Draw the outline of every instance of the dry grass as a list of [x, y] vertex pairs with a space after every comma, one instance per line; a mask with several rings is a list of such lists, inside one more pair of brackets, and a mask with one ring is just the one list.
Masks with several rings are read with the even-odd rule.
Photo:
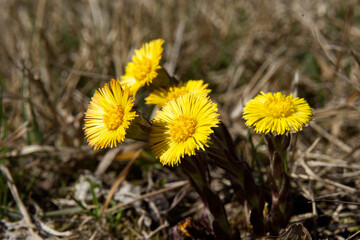
[[[164, 168], [147, 152], [142, 153], [133, 166], [126, 172], [107, 210], [100, 209], [117, 177], [137, 151], [145, 146], [130, 141], [114, 150], [93, 152], [85, 143], [83, 132], [83, 114], [94, 90], [113, 77], [120, 77], [135, 48], [150, 39], [161, 38], [165, 39], [164, 67], [181, 79], [204, 79], [213, 88], [212, 99], [218, 103], [222, 119], [236, 140], [239, 153], [251, 163], [253, 158], [248, 140], [248, 131], [241, 118], [241, 111], [245, 102], [261, 91], [282, 91], [304, 97], [315, 110], [315, 120], [297, 138], [297, 147], [292, 149], [290, 174], [294, 193], [304, 204], [294, 206], [293, 222], [303, 221], [315, 239], [345, 239], [359, 230], [360, 147], [359, 143], [360, 131], [360, 74], [359, 67], [360, 7], [356, 1], [325, 0], [263, 1], [189, 1], [147, 1], [143, 0], [109, 1], [90, 0], [86, 1], [14, 1], [0, 1], [2, 12], [0, 16], [0, 60], [0, 120], [1, 176], [0, 180], [1, 238], [21, 238], [25, 237], [59, 239], [167, 239], [175, 224], [186, 217], [201, 213], [201, 205], [196, 194], [182, 181], [186, 178], [175, 168]], [[214, 176], [218, 192], [224, 199], [232, 224], [242, 224], [244, 212], [231, 199], [226, 188], [226, 177], [222, 171], [215, 171]], [[261, 144], [257, 149], [258, 158], [266, 159], [265, 149]], [[260, 136], [253, 135], [254, 144], [261, 143]], [[137, 105], [147, 111], [142, 102]]]

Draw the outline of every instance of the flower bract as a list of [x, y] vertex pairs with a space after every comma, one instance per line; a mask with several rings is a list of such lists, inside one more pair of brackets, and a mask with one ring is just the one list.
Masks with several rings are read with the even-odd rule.
[[303, 98], [293, 97], [292, 94], [289, 96], [283, 95], [279, 92], [275, 93], [262, 93], [260, 94], [248, 102], [247, 103], [243, 110], [243, 117], [247, 126], [254, 127], [255, 133], [270, 133], [282, 135], [286, 133], [292, 133], [300, 131], [311, 121], [313, 116], [312, 109], [309, 105]]
[[125, 69], [125, 74], [121, 78], [121, 85], [126, 86], [130, 89], [131, 94], [136, 94], [139, 88], [152, 83], [152, 80], [156, 78], [158, 74], [157, 71], [162, 68], [159, 64], [162, 56], [163, 49], [162, 45], [165, 41], [161, 39], [157, 39], [144, 44], [140, 49], [135, 50], [135, 54], [132, 58], [132, 62], [128, 63]]
[[189, 80], [189, 81], [185, 83], [181, 83], [177, 86], [166, 89], [162, 88], [154, 91], [145, 99], [147, 104], [154, 104], [159, 107], [163, 107], [166, 103], [183, 95], [192, 93], [197, 94], [207, 94], [211, 92], [211, 90], [207, 88], [209, 84], [204, 84], [204, 80]]
[[153, 122], [150, 134], [150, 143], [152, 146], [152, 151], [156, 157], [158, 157], [163, 165], [168, 165], [172, 166], [177, 165], [181, 162], [181, 157], [188, 155], [194, 155], [196, 150], [202, 149], [203, 151], [207, 145], [208, 146], [210, 135], [213, 131], [212, 128], [217, 126], [219, 122], [217, 110], [217, 105], [212, 102], [207, 95], [186, 94], [179, 97], [168, 102], [161, 110], [157, 111], [157, 114]]
[[108, 147], [116, 147], [118, 142], [120, 143], [125, 139], [126, 130], [130, 125], [131, 121], [136, 117], [136, 112], [131, 111], [133, 104], [134, 98], [130, 96], [129, 90], [122, 87], [119, 81], [112, 79], [110, 83], [96, 91], [89, 104], [87, 112], [85, 114], [85, 127], [84, 125], [85, 134], [90, 146], [94, 147], [95, 150]]

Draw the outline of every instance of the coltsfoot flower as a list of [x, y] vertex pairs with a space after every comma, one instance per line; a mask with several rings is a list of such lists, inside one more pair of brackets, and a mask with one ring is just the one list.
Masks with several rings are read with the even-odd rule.
[[306, 101], [302, 98], [293, 98], [292, 94], [288, 96], [283, 95], [279, 92], [275, 93], [262, 93], [257, 96], [248, 102], [247, 103], [243, 110], [243, 119], [245, 120], [245, 124], [250, 127], [254, 127], [255, 133], [270, 133], [282, 135], [288, 132], [292, 133], [300, 131], [311, 121], [313, 116], [312, 109]]
[[207, 94], [211, 92], [211, 91], [212, 90], [208, 89], [207, 90], [208, 84], [204, 84], [204, 80], [189, 80], [188, 82], [184, 83], [181, 82], [178, 86], [167, 88], [169, 89], [162, 88], [159, 90], [155, 90], [144, 100], [146, 100], [146, 104], [154, 104], [158, 107], [162, 107], [168, 102], [173, 99], [177, 99], [179, 97], [183, 95], [192, 93], [197, 94]]
[[152, 83], [152, 80], [156, 78], [158, 74], [157, 71], [162, 68], [159, 64], [162, 57], [163, 48], [162, 45], [165, 41], [161, 39], [157, 39], [144, 44], [140, 49], [135, 50], [135, 54], [132, 58], [132, 62], [128, 63], [125, 69], [125, 74], [121, 78], [121, 85], [129, 87], [131, 94], [135, 95], [139, 88]]
[[202, 149], [203, 151], [207, 145], [208, 146], [210, 135], [214, 131], [210, 128], [217, 127], [219, 123], [217, 105], [212, 102], [207, 95], [203, 94], [202, 95], [188, 94], [172, 100], [165, 105], [162, 110], [158, 111], [151, 128], [150, 137], [150, 143], [152, 146], [152, 151], [162, 164], [171, 166], [178, 165], [181, 161], [181, 157], [188, 155], [194, 155], [196, 150]]
[[133, 104], [134, 98], [130, 96], [129, 90], [122, 87], [119, 81], [112, 79], [110, 83], [96, 91], [89, 104], [87, 112], [85, 114], [85, 127], [84, 125], [85, 134], [90, 146], [94, 147], [94, 151], [101, 148], [112, 147], [116, 147], [118, 142], [120, 143], [125, 139], [126, 130], [130, 125], [131, 121], [136, 117], [136, 113], [131, 111]]

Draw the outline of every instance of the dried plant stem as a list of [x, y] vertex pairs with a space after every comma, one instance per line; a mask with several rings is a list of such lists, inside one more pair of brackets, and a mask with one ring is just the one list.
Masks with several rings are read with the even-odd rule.
[[19, 195], [17, 188], [14, 183], [13, 179], [8, 169], [5, 165], [1, 164], [0, 165], [0, 171], [1, 173], [5, 178], [9, 187], [11, 193], [23, 217], [22, 221], [24, 222], [24, 225], [28, 227], [29, 232], [31, 235], [32, 239], [43, 239], [32, 229], [35, 227], [27, 210]]
[[101, 208], [101, 215], [108, 206], [116, 190], [125, 178], [129, 171], [131, 167], [142, 151], [143, 150], [138, 150], [133, 157], [128, 163], [127, 165], [119, 175], [116, 180], [109, 192], [104, 203]]
[[115, 213], [113, 212], [118, 211], [119, 208], [125, 207], [134, 203], [141, 200], [148, 198], [173, 190], [184, 186], [189, 184], [188, 181], [178, 181], [180, 182], [172, 183], [171, 182], [171, 186], [164, 188], [151, 192], [144, 194], [127, 202], [117, 204], [117, 205], [111, 208], [106, 209], [105, 212], [106, 213]]

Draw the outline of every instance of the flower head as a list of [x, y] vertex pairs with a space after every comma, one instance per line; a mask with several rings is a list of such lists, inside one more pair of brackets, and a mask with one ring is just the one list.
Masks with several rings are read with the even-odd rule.
[[306, 101], [302, 98], [293, 98], [292, 94], [288, 96], [283, 95], [279, 92], [275, 93], [262, 93], [257, 96], [248, 102], [243, 110], [243, 117], [247, 126], [253, 126], [256, 133], [270, 133], [282, 135], [288, 132], [292, 133], [300, 131], [312, 120], [312, 109]]
[[117, 145], [117, 142], [121, 143], [125, 139], [126, 130], [130, 125], [131, 121], [136, 117], [136, 113], [131, 111], [133, 104], [134, 98], [129, 96], [129, 90], [122, 88], [119, 81], [112, 79], [110, 84], [105, 84], [105, 86], [96, 91], [89, 104], [88, 110], [85, 114], [85, 124], [84, 128], [86, 137], [90, 145], [96, 150], [100, 148], [113, 147]]
[[196, 150], [202, 149], [203, 151], [208, 144], [211, 132], [213, 133], [212, 127], [217, 127], [219, 122], [216, 104], [212, 103], [210, 99], [204, 94], [188, 94], [172, 100], [165, 105], [162, 110], [158, 111], [153, 123], [150, 134], [150, 143], [152, 146], [152, 150], [156, 157], [158, 157], [163, 165], [177, 165], [182, 161], [179, 159], [185, 155], [194, 155]]
[[129, 62], [125, 69], [125, 74], [121, 78], [121, 85], [129, 87], [131, 94], [135, 94], [140, 87], [151, 84], [153, 79], [158, 76], [157, 70], [161, 69], [161, 66], [159, 65], [162, 55], [163, 50], [162, 45], [165, 41], [161, 39], [157, 39], [144, 44], [139, 50], [135, 50], [135, 54], [132, 58], [132, 62]]
[[207, 94], [211, 92], [211, 91], [212, 90], [208, 89], [207, 90], [208, 84], [204, 84], [204, 80], [189, 80], [189, 81], [185, 83], [181, 83], [177, 86], [175, 87], [171, 87], [167, 89], [161, 88], [163, 89], [153, 91], [145, 100], [146, 100], [146, 104], [154, 104], [159, 107], [163, 107], [166, 103], [173, 99], [175, 99], [183, 95], [191, 93], [198, 94]]

